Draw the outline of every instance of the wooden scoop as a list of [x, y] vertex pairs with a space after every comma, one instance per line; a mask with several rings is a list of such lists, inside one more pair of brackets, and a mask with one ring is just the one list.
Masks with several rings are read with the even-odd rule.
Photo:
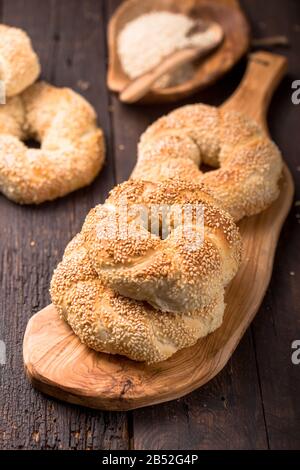
[[145, 95], [151, 88], [154, 83], [162, 76], [167, 73], [169, 73], [181, 66], [198, 58], [203, 57], [217, 47], [222, 41], [224, 36], [221, 26], [215, 22], [207, 22], [200, 20], [198, 20], [194, 27], [192, 33], [187, 36], [192, 36], [192, 34], [203, 33], [203, 43], [198, 47], [187, 47], [181, 50], [177, 50], [165, 58], [158, 66], [134, 80], [127, 86], [124, 89], [120, 95], [120, 101], [128, 103], [132, 103], [137, 101]]

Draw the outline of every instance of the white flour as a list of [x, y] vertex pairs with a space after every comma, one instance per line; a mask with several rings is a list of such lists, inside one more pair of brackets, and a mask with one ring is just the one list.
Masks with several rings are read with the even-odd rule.
[[194, 20], [182, 14], [178, 14], [164, 11], [148, 13], [140, 16], [128, 23], [120, 33], [118, 39], [118, 52], [123, 69], [130, 78], [134, 79], [158, 65], [164, 58], [176, 50], [191, 46], [197, 46], [204, 45], [211, 40], [210, 32], [200, 33], [196, 33], [189, 37], [185, 35], [196, 25]]

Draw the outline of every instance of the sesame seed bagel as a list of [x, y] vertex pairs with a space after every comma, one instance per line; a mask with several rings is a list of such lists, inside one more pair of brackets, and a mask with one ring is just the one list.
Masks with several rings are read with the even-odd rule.
[[[240, 262], [241, 244], [239, 232], [230, 215], [221, 209], [203, 185], [180, 180], [168, 180], [157, 184], [143, 181], [128, 181], [116, 187], [110, 194], [104, 205], [100, 205], [90, 211], [86, 219], [81, 233], [93, 267], [102, 283], [122, 295], [140, 301], [146, 301], [156, 309], [165, 312], [190, 312], [208, 307], [231, 280], [236, 273]], [[164, 238], [160, 233], [164, 229]]]
[[103, 285], [95, 271], [82, 236], [78, 234], [67, 247], [62, 261], [58, 266], [54, 273], [51, 284], [51, 296], [54, 304], [59, 313], [70, 326], [83, 343], [95, 350], [107, 353], [124, 355], [134, 360], [150, 363], [163, 361], [172, 355], [178, 350], [195, 344], [198, 339], [213, 331], [221, 325], [224, 311], [223, 291], [219, 291], [216, 297], [209, 306], [192, 313], [181, 313], [159, 312], [144, 303], [121, 296], [109, 288]]
[[[234, 112], [227, 112], [217, 108], [201, 104], [195, 104], [182, 107], [159, 119], [150, 126], [142, 136], [139, 144], [138, 159], [136, 166], [132, 174], [132, 178], [156, 181], [172, 178], [178, 178], [205, 183], [211, 190], [215, 197], [221, 201], [224, 209], [230, 213], [236, 221], [246, 216], [256, 214], [267, 208], [279, 195], [279, 181], [282, 170], [282, 161], [280, 152], [274, 143], [266, 136], [261, 127], [252, 120], [241, 114]], [[218, 169], [204, 173], [198, 167], [202, 163]]]
[[[13, 201], [24, 204], [39, 203], [60, 197], [90, 183], [101, 169], [104, 158], [104, 140], [102, 130], [97, 127], [95, 111], [85, 99], [70, 89], [66, 88], [57, 88], [44, 82], [38, 82], [27, 89], [20, 95], [10, 98], [5, 105], [0, 106], [0, 191]], [[40, 148], [28, 148], [24, 142], [32, 137], [40, 142]]]
[[39, 60], [32, 48], [31, 41], [26, 32], [20, 29], [1, 24], [0, 25], [0, 78], [4, 83], [6, 97], [10, 97], [18, 94], [21, 92], [35, 81], [40, 73], [40, 67]]

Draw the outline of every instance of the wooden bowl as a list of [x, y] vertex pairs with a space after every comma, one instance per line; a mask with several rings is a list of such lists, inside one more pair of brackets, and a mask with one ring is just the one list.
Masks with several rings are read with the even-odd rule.
[[168, 11], [185, 14], [195, 19], [200, 18], [217, 22], [222, 26], [224, 33], [224, 40], [222, 44], [216, 51], [197, 63], [193, 77], [189, 80], [177, 86], [151, 90], [140, 102], [147, 103], [169, 102], [181, 99], [213, 83], [229, 70], [241, 57], [248, 50], [250, 38], [249, 25], [236, 0], [185, 0], [128, 0], [117, 9], [109, 22], [108, 31], [109, 64], [107, 82], [109, 88], [113, 91], [120, 92], [129, 84], [130, 80], [122, 68], [117, 51], [117, 39], [120, 32], [128, 22], [145, 13], [152, 11]]

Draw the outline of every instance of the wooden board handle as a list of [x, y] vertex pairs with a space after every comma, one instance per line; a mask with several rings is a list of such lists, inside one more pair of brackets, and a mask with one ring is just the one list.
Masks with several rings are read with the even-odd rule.
[[222, 109], [239, 111], [256, 120], [267, 131], [266, 116], [270, 100], [275, 89], [285, 73], [287, 68], [287, 59], [283, 56], [262, 51], [250, 54], [248, 65], [244, 76], [239, 86], [232, 96], [222, 105]]

